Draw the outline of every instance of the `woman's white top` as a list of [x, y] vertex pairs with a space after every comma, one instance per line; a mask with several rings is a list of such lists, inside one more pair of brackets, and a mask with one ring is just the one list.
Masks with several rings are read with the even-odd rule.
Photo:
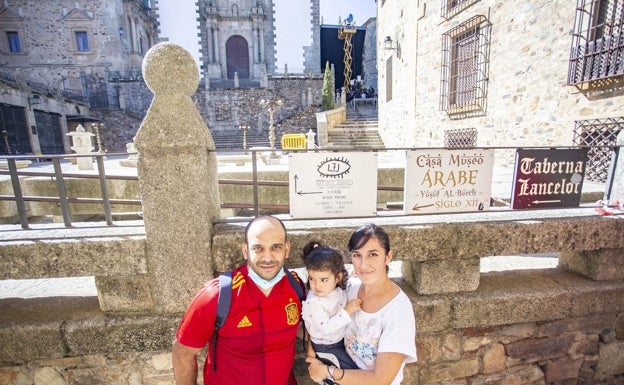
[[316, 296], [313, 291], [309, 291], [306, 299], [302, 305], [302, 316], [306, 328], [314, 343], [326, 345], [338, 342], [344, 337], [345, 327], [351, 322], [351, 318], [344, 308], [347, 302], [347, 296], [345, 291], [338, 286], [334, 291], [323, 296]]
[[[403, 369], [406, 363], [417, 361], [416, 344], [416, 326], [412, 303], [405, 292], [401, 291], [378, 311], [370, 314], [360, 309], [352, 314], [352, 322], [347, 326], [345, 334], [345, 344], [347, 352], [358, 366], [362, 369], [372, 370], [375, 365], [375, 360], [378, 353], [387, 352], [400, 353], [405, 355], [403, 362], [399, 371], [391, 384], [400, 385], [403, 378]], [[350, 279], [347, 293], [348, 301], [357, 297], [361, 282], [357, 279]]]

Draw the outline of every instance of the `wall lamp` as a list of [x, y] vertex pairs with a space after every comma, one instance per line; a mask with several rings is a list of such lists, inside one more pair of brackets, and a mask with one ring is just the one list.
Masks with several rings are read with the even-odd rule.
[[118, 32], [120, 37], [124, 36], [124, 29], [121, 27], [119, 27]]
[[396, 45], [393, 45], [393, 42], [390, 36], [386, 36], [383, 45], [384, 50], [395, 50], [398, 58], [399, 56], [400, 58], [400, 45], [397, 41]]
[[42, 103], [41, 102], [41, 98], [39, 94], [33, 94], [32, 96], [28, 98], [28, 101], [30, 106], [34, 105]]

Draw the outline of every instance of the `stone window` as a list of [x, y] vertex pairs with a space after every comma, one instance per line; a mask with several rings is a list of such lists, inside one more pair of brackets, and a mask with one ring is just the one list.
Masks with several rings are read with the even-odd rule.
[[89, 40], [87, 31], [76, 31], [74, 32], [75, 36], [76, 46], [77, 51], [82, 52], [88, 52], [90, 51], [89, 44]]
[[464, 117], [484, 115], [486, 109], [487, 89], [489, 65], [490, 36], [491, 24], [484, 16], [478, 15], [459, 25], [450, 30], [443, 35], [440, 110], [446, 111], [451, 118], [459, 119]]
[[14, 53], [20, 53], [22, 52], [22, 48], [20, 40], [19, 33], [16, 31], [7, 31], [6, 33], [8, 41], [9, 48], [9, 52]]
[[467, 8], [474, 3], [478, 2], [478, 0], [441, 0], [441, 13], [442, 17], [448, 19], [454, 16]]
[[568, 84], [572, 85], [624, 75], [624, 0], [577, 0], [576, 14], [568, 74]]

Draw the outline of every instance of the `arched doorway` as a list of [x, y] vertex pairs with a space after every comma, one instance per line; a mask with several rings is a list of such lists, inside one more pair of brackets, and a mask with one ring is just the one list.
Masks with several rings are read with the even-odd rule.
[[237, 72], [239, 79], [249, 79], [250, 75], [249, 70], [249, 59], [248, 42], [241, 36], [237, 35], [229, 38], [226, 44], [227, 75], [228, 79], [234, 79], [234, 73]]

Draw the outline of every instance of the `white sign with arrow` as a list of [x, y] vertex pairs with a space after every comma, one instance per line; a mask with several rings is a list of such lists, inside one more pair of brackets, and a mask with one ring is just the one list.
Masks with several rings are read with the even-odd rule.
[[307, 218], [316, 218], [362, 216], [368, 216], [376, 214], [377, 195], [377, 153], [308, 153], [298, 152], [289, 155], [289, 189], [290, 213], [292, 217]]

